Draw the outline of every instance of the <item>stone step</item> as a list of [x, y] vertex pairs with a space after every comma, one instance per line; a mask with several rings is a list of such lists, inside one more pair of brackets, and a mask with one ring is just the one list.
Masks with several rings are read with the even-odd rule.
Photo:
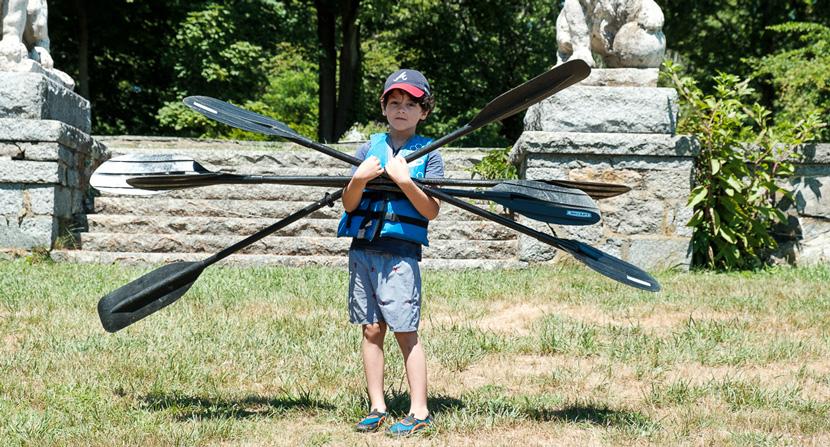
[[[241, 240], [245, 235], [209, 235], [98, 233], [81, 233], [81, 246], [85, 250], [109, 252], [186, 253], [215, 253]], [[244, 254], [264, 254], [288, 256], [346, 256], [351, 238], [321, 237], [280, 237], [271, 235], [239, 251]], [[473, 259], [477, 258], [496, 259], [514, 258], [517, 248], [517, 240], [500, 241], [486, 240], [435, 240], [430, 247], [424, 247], [424, 258], [457, 259]]]
[[[94, 263], [146, 266], [154, 266], [176, 262], [189, 262], [203, 260], [214, 253], [147, 253], [125, 252], [108, 252], [81, 250], [54, 250], [50, 253], [53, 260], [57, 262]], [[311, 266], [325, 266], [345, 268], [347, 263], [347, 256], [288, 256], [261, 254], [234, 254], [221, 261], [217, 265], [245, 267], [278, 266], [290, 266], [294, 267]], [[525, 268], [528, 264], [514, 259], [446, 259], [424, 258], [420, 264], [422, 269], [433, 270], [484, 269], [488, 270]]]
[[[303, 208], [309, 202], [273, 201], [264, 200], [190, 199], [159, 199], [153, 196], [147, 197], [118, 197], [102, 196], [95, 199], [95, 214], [153, 216], [196, 216], [258, 218], [265, 217], [277, 219], [287, 216]], [[451, 220], [482, 220], [484, 219], [447, 204], [443, 204], [438, 219]], [[339, 218], [343, 211], [341, 203], [337, 201], [333, 207], [324, 207], [312, 213], [307, 217], [321, 219], [332, 219]], [[503, 213], [502, 207], [485, 205], [484, 208], [498, 213]], [[323, 196], [317, 195], [311, 198], [315, 201]]]
[[[241, 235], [253, 233], [274, 223], [277, 219], [263, 218], [224, 218], [189, 216], [157, 216], [111, 215], [88, 215], [89, 232], [94, 233], [161, 234]], [[429, 232], [430, 241], [455, 239], [482, 240], [509, 240], [516, 239], [516, 233], [501, 225], [486, 221], [454, 221], [438, 219], [430, 223]], [[305, 218], [275, 233], [276, 236], [298, 236], [305, 237], [322, 236], [327, 237], [334, 236], [339, 221], [335, 219], [313, 219]]]

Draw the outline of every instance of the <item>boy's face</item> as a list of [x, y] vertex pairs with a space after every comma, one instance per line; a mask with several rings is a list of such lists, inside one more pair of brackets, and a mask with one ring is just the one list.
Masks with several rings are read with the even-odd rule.
[[417, 126], [420, 121], [427, 118], [428, 113], [417, 103], [413, 97], [399, 89], [394, 89], [387, 96], [385, 108], [382, 101], [382, 111], [393, 130], [401, 132], [413, 131]]

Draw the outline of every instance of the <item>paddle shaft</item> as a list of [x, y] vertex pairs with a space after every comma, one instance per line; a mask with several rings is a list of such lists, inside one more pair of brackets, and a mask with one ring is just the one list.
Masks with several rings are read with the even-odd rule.
[[325, 206], [331, 206], [335, 200], [339, 199], [342, 194], [342, 189], [325, 195], [322, 199], [307, 206], [269, 226], [203, 260], [194, 263], [168, 277], [162, 282], [158, 282], [114, 306], [111, 311], [116, 312], [132, 307], [134, 303], [142, 303], [149, 297], [153, 297], [164, 294], [177, 288], [182, 287], [195, 281], [204, 269], [213, 264], [287, 226]]

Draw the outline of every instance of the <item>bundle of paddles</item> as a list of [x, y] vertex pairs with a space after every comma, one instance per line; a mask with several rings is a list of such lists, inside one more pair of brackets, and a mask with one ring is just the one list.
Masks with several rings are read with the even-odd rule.
[[[268, 184], [301, 185], [338, 188], [324, 194], [319, 200], [201, 261], [171, 263], [146, 274], [103, 297], [97, 306], [104, 329], [115, 332], [175, 302], [190, 288], [205, 268], [314, 212], [339, 200], [353, 177], [337, 176], [277, 176], [243, 175], [208, 170], [193, 159], [176, 155], [159, 154], [155, 155], [125, 155], [105, 162], [94, 173], [90, 182], [94, 188], [111, 193], [139, 195], [154, 194], [169, 190], [224, 184]], [[562, 238], [535, 230], [506, 217], [475, 206], [462, 198], [491, 201], [528, 218], [550, 224], [569, 225], [591, 225], [600, 221], [600, 212], [593, 200], [615, 196], [630, 190], [625, 185], [559, 180], [497, 180], [430, 178], [416, 173], [412, 181], [426, 196], [454, 206], [522, 233], [567, 253], [602, 275], [635, 288], [656, 292], [661, 288], [658, 282], [642, 269], [577, 240]], [[467, 124], [438, 139], [425, 141], [406, 153], [403, 160], [413, 166], [423, 164], [430, 153], [481, 127], [520, 112], [563, 89], [579, 82], [589, 76], [590, 68], [581, 60], [571, 60], [493, 99]], [[363, 160], [306, 138], [281, 122], [214, 98], [194, 96], [183, 99], [186, 106], [212, 119], [243, 130], [277, 136], [359, 167]], [[386, 200], [381, 210], [353, 210], [363, 218], [340, 223], [339, 235], [359, 236], [348, 228], [357, 221], [361, 237], [368, 239], [378, 236], [379, 231], [366, 231], [366, 222], [398, 219], [397, 223], [405, 222], [407, 218], [386, 212]], [[374, 179], [366, 183], [365, 198], [376, 194], [385, 197], [403, 196], [397, 184], [382, 169]]]

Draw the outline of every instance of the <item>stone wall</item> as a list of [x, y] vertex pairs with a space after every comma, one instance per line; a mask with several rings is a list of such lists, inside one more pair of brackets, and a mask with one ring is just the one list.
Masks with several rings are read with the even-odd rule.
[[57, 245], [72, 243], [72, 234], [84, 229], [86, 211], [90, 208], [87, 182], [92, 170], [107, 156], [105, 147], [95, 142], [88, 134], [90, 127], [89, 102], [41, 74], [29, 73], [0, 73], [0, 250], [51, 248]]
[[789, 182], [794, 192], [795, 203], [784, 204], [789, 216], [787, 228], [779, 228], [776, 235], [780, 245], [777, 255], [781, 261], [796, 265], [805, 265], [830, 262], [830, 143], [807, 146], [802, 152], [804, 157], [797, 165], [795, 175]]

